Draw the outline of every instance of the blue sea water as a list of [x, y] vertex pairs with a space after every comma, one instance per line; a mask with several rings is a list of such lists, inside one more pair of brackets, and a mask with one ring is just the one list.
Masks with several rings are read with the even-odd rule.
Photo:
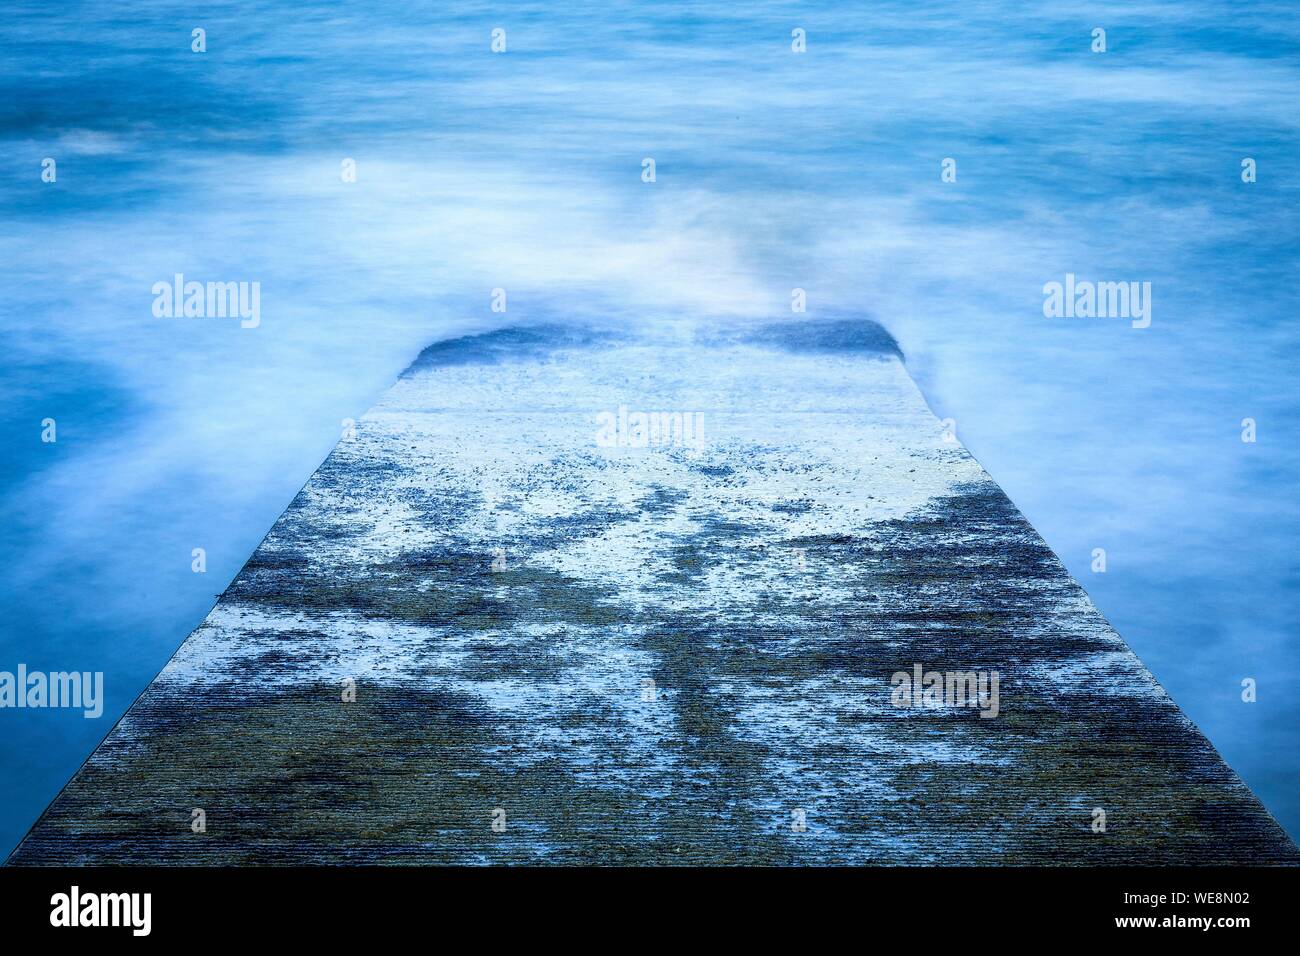
[[[627, 323], [791, 320], [791, 289], [806, 289], [809, 315], [868, 314], [892, 330], [927, 397], [1051, 544], [1158, 678], [1292, 834], [1300, 833], [1300, 582], [1292, 546], [1300, 532], [1297, 296], [1300, 27], [1290, 3], [614, 3], [528, 4], [218, 3], [17, 3], [7, 5], [0, 39], [0, 669], [105, 671], [105, 717], [87, 721], [78, 710], [0, 710], [0, 851], [13, 844], [206, 611], [341, 432], [430, 341], [536, 315], [596, 315]], [[179, 272], [192, 279], [261, 282], [262, 323], [154, 317], [152, 285]], [[1152, 282], [1152, 323], [1043, 316], [1043, 283], [1080, 278]], [[507, 315], [490, 311], [492, 289], [508, 290]], [[191, 550], [206, 549], [207, 574], [191, 573]], [[1242, 183], [1242, 158], [1258, 161], [1258, 182]], [[41, 442], [42, 419], [57, 420], [58, 443]], [[957, 159], [957, 182], [941, 182], [940, 162]], [[57, 159], [57, 182], [41, 182], [43, 158]], [[1106, 29], [1107, 52], [1090, 51], [1093, 28]], [[1241, 701], [1242, 679], [1257, 680], [1257, 702]], [[207, 52], [191, 52], [192, 29], [206, 30]], [[791, 52], [792, 29], [806, 30], [807, 52]], [[1241, 441], [1242, 419], [1257, 421], [1258, 441]], [[1106, 549], [1106, 573], [1091, 571], [1093, 548]], [[506, 52], [490, 51], [492, 29], [505, 29]], [[342, 182], [343, 159], [356, 159], [357, 182]], [[644, 158], [656, 160], [656, 182], [641, 181]]]

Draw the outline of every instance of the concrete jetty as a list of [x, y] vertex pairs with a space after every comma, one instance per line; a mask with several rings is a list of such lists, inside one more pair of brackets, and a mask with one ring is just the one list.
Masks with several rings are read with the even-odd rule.
[[641, 336], [582, 326], [517, 327], [429, 347], [312, 476], [200, 626], [47, 810], [10, 858], [16, 864], [1155, 864], [1298, 863], [1300, 852], [1129, 649], [998, 486], [926, 406], [889, 334], [870, 321], [826, 321], [743, 330], [676, 330]]

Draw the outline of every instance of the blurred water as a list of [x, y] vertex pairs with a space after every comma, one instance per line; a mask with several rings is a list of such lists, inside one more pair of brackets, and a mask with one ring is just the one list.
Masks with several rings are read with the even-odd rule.
[[[105, 670], [108, 702], [99, 722], [72, 711], [0, 711], [0, 849], [11, 846], [207, 609], [335, 440], [430, 340], [496, 324], [489, 291], [508, 289], [510, 321], [578, 313], [634, 323], [790, 318], [790, 289], [807, 289], [810, 314], [866, 313], [892, 329], [930, 401], [1017, 502], [1155, 674], [1293, 834], [1300, 831], [1296, 610], [1297, 465], [1297, 189], [1287, 167], [1297, 147], [1300, 30], [1287, 4], [761, 4], [592, 4], [219, 4], [11, 4], [0, 32], [0, 282], [0, 569], [0, 668]], [[1041, 286], [1065, 276], [1153, 282], [1154, 323], [1142, 331], [1121, 320], [1043, 318]], [[150, 286], [179, 272], [191, 279], [261, 281], [262, 326], [246, 330], [230, 319], [154, 319]], [[1241, 678], [1259, 680], [1258, 703], [1240, 702]], [[1240, 182], [1242, 157], [1258, 160], [1259, 182]], [[207, 549], [208, 574], [190, 573], [193, 547]], [[42, 418], [58, 420], [58, 443], [40, 443]], [[939, 182], [943, 157], [958, 159], [957, 183]], [[1094, 26], [1108, 30], [1108, 52], [1089, 52]], [[1242, 418], [1258, 420], [1259, 442], [1241, 443]], [[207, 29], [207, 53], [190, 53], [192, 28]], [[506, 28], [507, 53], [489, 52], [492, 28]], [[1107, 573], [1089, 572], [1094, 547], [1108, 550]], [[58, 159], [57, 183], [39, 180], [45, 156]], [[640, 182], [642, 158], [656, 158], [657, 183]], [[807, 53], [790, 52], [792, 28], [807, 30]], [[342, 158], [357, 159], [358, 182], [341, 182]]]

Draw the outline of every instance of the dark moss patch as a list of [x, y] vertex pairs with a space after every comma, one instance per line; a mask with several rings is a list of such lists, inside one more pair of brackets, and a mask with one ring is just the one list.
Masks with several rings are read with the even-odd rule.
[[244, 602], [310, 613], [349, 611], [365, 618], [391, 620], [434, 627], [461, 627], [473, 630], [506, 629], [524, 617], [537, 622], [558, 622], [596, 626], [617, 623], [617, 608], [606, 595], [557, 572], [529, 567], [507, 549], [505, 570], [492, 571], [493, 554], [429, 550], [413, 552], [392, 561], [360, 569], [347, 581], [329, 567], [313, 573], [291, 575], [250, 563], [227, 592], [227, 597]]
[[758, 343], [777, 346], [791, 352], [812, 353], [851, 353], [903, 357], [901, 350], [893, 336], [879, 323], [863, 318], [793, 321], [766, 326], [754, 332], [749, 340]]
[[425, 348], [412, 363], [404, 374], [408, 375], [418, 370], [461, 365], [489, 365], [507, 361], [539, 360], [558, 349], [591, 347], [615, 339], [612, 332], [578, 325], [549, 323], [523, 327], [511, 327], [438, 342]]

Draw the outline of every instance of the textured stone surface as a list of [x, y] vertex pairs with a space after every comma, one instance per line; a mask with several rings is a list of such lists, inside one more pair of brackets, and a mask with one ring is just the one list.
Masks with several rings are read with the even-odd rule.
[[[1297, 862], [1297, 849], [1120, 639], [1005, 495], [931, 415], [884, 330], [864, 321], [702, 336], [683, 330], [640, 341], [571, 327], [505, 331], [430, 347], [318, 469], [212, 611], [14, 852], [14, 863], [867, 863], [884, 864]], [[998, 717], [967, 707], [897, 707], [890, 676], [914, 667], [1000, 673]], [[701, 413], [704, 446], [601, 447], [597, 413], [619, 409]], [[191, 833], [191, 809], [206, 810], [207, 833]], [[1107, 832], [1093, 833], [1093, 808], [1106, 809]], [[356, 681], [356, 701], [341, 700], [346, 680]], [[505, 810], [505, 832], [491, 828], [496, 809]]]

